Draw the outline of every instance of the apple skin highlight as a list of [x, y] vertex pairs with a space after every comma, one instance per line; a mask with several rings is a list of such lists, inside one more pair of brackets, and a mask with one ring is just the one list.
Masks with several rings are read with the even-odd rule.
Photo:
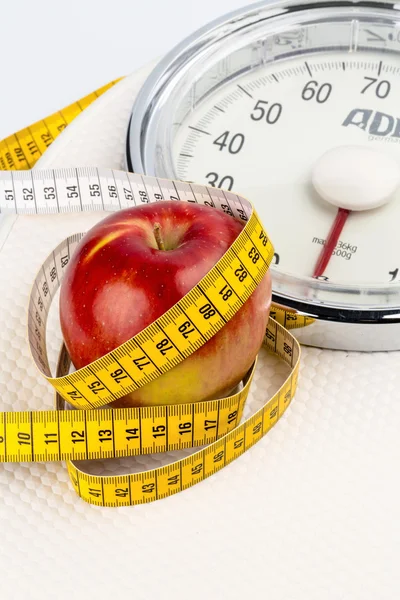
[[[79, 369], [106, 354], [137, 334], [172, 307], [206, 275], [231, 245], [243, 228], [242, 222], [210, 207], [171, 201], [165, 201], [126, 209], [113, 214], [94, 226], [82, 239], [67, 268], [60, 290], [60, 318], [63, 337], [75, 368]], [[220, 331], [188, 358], [172, 369], [147, 385], [113, 402], [113, 407], [162, 405], [194, 402], [216, 398], [229, 394], [245, 375], [254, 361], [263, 341], [271, 303], [271, 278], [268, 272], [246, 303]], [[159, 250], [154, 232], [159, 223], [165, 250]]]

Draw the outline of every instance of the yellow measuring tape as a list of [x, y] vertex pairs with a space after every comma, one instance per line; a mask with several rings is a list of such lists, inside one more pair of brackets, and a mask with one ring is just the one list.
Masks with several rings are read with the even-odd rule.
[[[290, 375], [277, 393], [249, 419], [240, 423], [255, 367], [248, 373], [239, 392], [227, 398], [191, 404], [145, 408], [111, 409], [104, 406], [155, 379], [189, 356], [220, 330], [245, 303], [266, 273], [273, 256], [273, 247], [251, 204], [241, 196], [215, 189], [106, 170], [86, 169], [60, 174], [54, 171], [52, 187], [40, 178], [40, 172], [23, 172], [11, 176], [4, 187], [5, 200], [0, 205], [6, 213], [8, 207], [22, 213], [33, 199], [38, 212], [41, 199], [45, 211], [60, 209], [66, 190], [79, 189], [81, 205], [95, 188], [101, 195], [104, 209], [108, 206], [105, 196], [111, 201], [118, 197], [119, 208], [129, 203], [175, 199], [203, 203], [205, 198], [217, 209], [241, 218], [246, 224], [237, 239], [209, 273], [180, 301], [156, 321], [129, 341], [83, 369], [70, 373], [70, 361], [64, 346], [61, 352], [55, 376], [50, 371], [46, 343], [46, 323], [51, 304], [70, 259], [82, 235], [75, 235], [62, 242], [44, 262], [34, 282], [29, 304], [28, 327], [30, 348], [37, 367], [57, 391], [57, 411], [49, 411], [0, 413], [0, 461], [51, 461], [66, 460], [71, 480], [78, 494], [86, 501], [102, 506], [119, 506], [143, 503], [170, 495], [199, 482], [239, 456], [269, 431], [287, 408], [296, 390], [300, 353], [299, 344], [281, 323], [291, 328], [307, 325], [308, 320], [279, 306], [272, 307], [272, 315], [281, 322], [269, 319], [264, 344], [269, 350], [282, 358], [291, 368]], [[0, 142], [0, 164], [2, 170], [23, 170], [31, 167], [54, 139], [77, 114], [115, 82], [84, 99]], [[182, 449], [196, 446], [206, 447], [184, 459], [157, 469], [120, 476], [92, 476], [76, 467], [74, 460], [120, 457]], [[220, 295], [219, 289], [226, 286], [232, 291], [231, 295]], [[65, 400], [75, 410], [65, 410]]]
[[115, 80], [90, 94], [42, 120], [31, 125], [0, 141], [0, 170], [20, 170], [32, 168], [52, 143], [69, 124], [95, 100], [120, 80]]

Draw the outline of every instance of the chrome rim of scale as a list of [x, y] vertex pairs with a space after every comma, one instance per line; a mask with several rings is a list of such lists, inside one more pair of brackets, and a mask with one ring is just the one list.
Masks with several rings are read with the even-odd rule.
[[293, 2], [262, 2], [232, 13], [202, 29], [177, 46], [152, 72], [134, 103], [127, 143], [127, 164], [131, 170], [157, 176], [192, 181], [231, 190], [252, 200], [275, 246], [273, 288], [275, 301], [316, 319], [310, 326], [297, 330], [297, 338], [305, 344], [350, 350], [400, 350], [400, 110], [400, 14], [395, 3], [386, 2], [318, 2], [304, 4]]

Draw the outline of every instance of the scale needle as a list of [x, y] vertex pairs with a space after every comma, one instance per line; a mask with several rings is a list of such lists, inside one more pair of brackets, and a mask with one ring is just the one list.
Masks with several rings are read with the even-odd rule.
[[337, 215], [314, 270], [313, 277], [317, 278], [322, 276], [333, 254], [344, 226], [351, 212], [375, 209], [389, 202], [393, 197], [400, 184], [400, 167], [395, 159], [387, 154], [365, 146], [339, 146], [331, 149], [321, 156], [314, 165], [312, 172], [312, 183], [315, 190], [322, 199], [338, 208]]
[[351, 211], [343, 208], [339, 208], [336, 217], [320, 255], [314, 270], [313, 277], [316, 278], [322, 276], [328, 264], [335, 249], [345, 224]]

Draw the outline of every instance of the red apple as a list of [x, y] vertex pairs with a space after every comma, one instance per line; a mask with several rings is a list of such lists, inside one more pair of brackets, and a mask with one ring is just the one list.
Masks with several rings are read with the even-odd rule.
[[[240, 221], [210, 207], [173, 201], [167, 201], [130, 208], [113, 214], [97, 224], [84, 236], [69, 264], [61, 287], [60, 298], [60, 316], [63, 335], [74, 366], [81, 368], [119, 346], [149, 325], [175, 304], [206, 275], [231, 245], [243, 227]], [[114, 402], [113, 406], [159, 405], [200, 401], [225, 396], [239, 383], [251, 366], [262, 344], [271, 302], [271, 280], [268, 272], [253, 294], [229, 322], [212, 338], [188, 358], [153, 382]]]

